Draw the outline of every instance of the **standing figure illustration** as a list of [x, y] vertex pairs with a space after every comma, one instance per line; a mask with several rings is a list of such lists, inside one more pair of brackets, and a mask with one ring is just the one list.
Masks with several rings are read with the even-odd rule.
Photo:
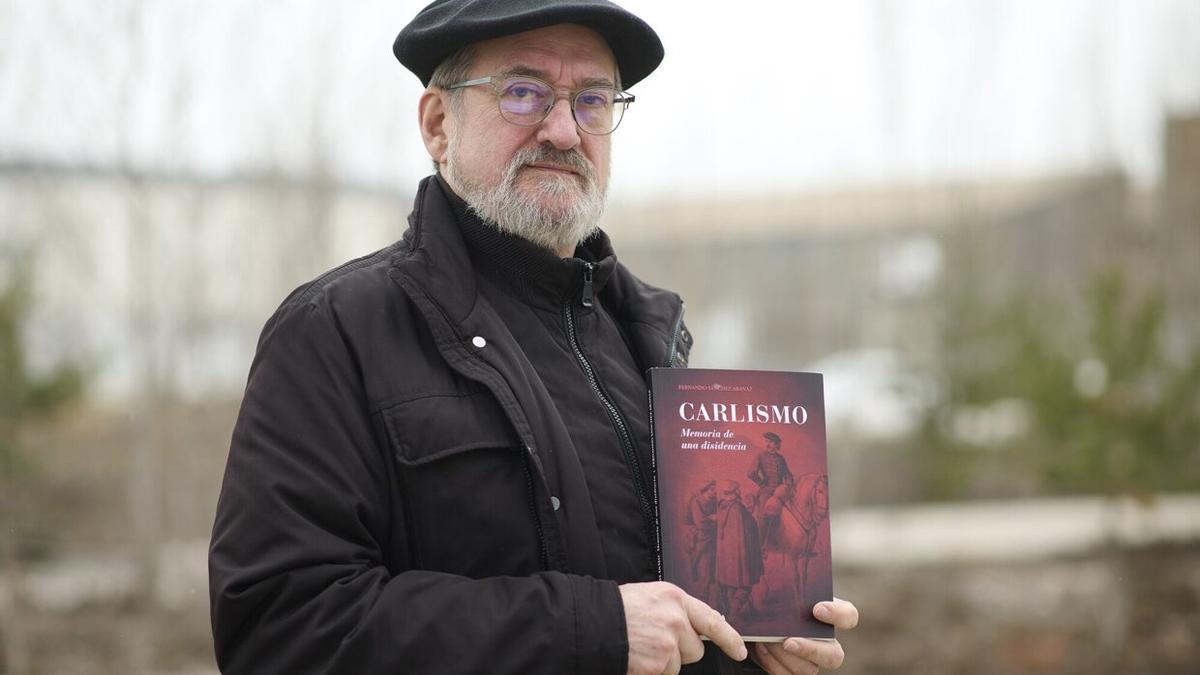
[[717, 529], [717, 516], [718, 500], [715, 480], [710, 480], [703, 487], [690, 497], [684, 520], [691, 530], [687, 548], [690, 575], [695, 596], [712, 605], [720, 598], [715, 576]]
[[752, 588], [762, 577], [764, 568], [757, 523], [741, 498], [739, 484], [731, 480], [722, 480], [718, 486], [716, 562], [716, 578], [720, 586], [722, 611], [734, 617], [743, 617], [749, 608]]

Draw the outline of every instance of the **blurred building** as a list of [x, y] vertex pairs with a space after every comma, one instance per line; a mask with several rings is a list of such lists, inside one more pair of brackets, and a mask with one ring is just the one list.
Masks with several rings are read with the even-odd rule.
[[1159, 283], [1166, 292], [1169, 310], [1170, 346], [1176, 351], [1185, 349], [1188, 337], [1194, 338], [1200, 324], [1200, 116], [1172, 119], [1166, 124], [1164, 137], [1165, 172], [1159, 204], [1162, 215], [1154, 258], [1159, 264]]
[[[893, 351], [918, 368], [934, 359], [940, 306], [962, 284], [975, 285], [982, 296], [999, 298], [1020, 287], [1066, 301], [1095, 274], [1118, 265], [1141, 283], [1168, 290], [1170, 344], [1179, 349], [1196, 340], [1200, 309], [1200, 117], [1171, 120], [1166, 127], [1165, 177], [1156, 193], [1140, 194], [1118, 173], [847, 190], [821, 194], [783, 194], [615, 205], [603, 220], [622, 259], [648, 281], [678, 290], [688, 303], [688, 320], [699, 339], [693, 365], [800, 369], [830, 354], [880, 349]], [[0, 165], [0, 247], [35, 253], [38, 304], [32, 335], [43, 360], [80, 353], [97, 363], [100, 394], [120, 397], [151, 382], [191, 398], [238, 393], [258, 334], [268, 314], [290, 289], [341, 261], [364, 254], [400, 237], [410, 202], [410, 194], [270, 175], [213, 178], [135, 173], [97, 168]]]
[[[1128, 256], [1133, 196], [1120, 174], [1097, 175], [861, 190], [814, 196], [769, 196], [733, 201], [631, 209], [609, 215], [624, 260], [651, 280], [679, 290], [695, 309], [690, 316], [694, 331], [710, 343], [698, 342], [698, 360], [719, 366], [799, 368], [834, 351], [887, 348], [911, 355], [920, 365], [932, 358], [941, 300], [958, 283], [980, 284], [983, 297], [999, 297], [1023, 284], [1065, 296], [1089, 275]], [[619, 227], [622, 222], [638, 223], [637, 229]]]
[[61, 358], [80, 359], [93, 366], [92, 396], [104, 400], [121, 400], [148, 389], [190, 400], [234, 395], [244, 382], [258, 334], [270, 313], [293, 288], [333, 265], [391, 243], [402, 233], [411, 198], [388, 191], [269, 174], [215, 177], [130, 172], [98, 167], [65, 167], [49, 165], [0, 165], [0, 251], [31, 259], [35, 314], [29, 327], [32, 357], [44, 363]]
[[[1152, 191], [1139, 190], [1119, 173], [1040, 177], [957, 184], [896, 186], [812, 195], [771, 195], [670, 204], [648, 203], [615, 209], [605, 217], [621, 257], [648, 280], [680, 291], [689, 302], [689, 322], [699, 339], [691, 363], [698, 366], [806, 369], [857, 357], [858, 364], [873, 360], [901, 398], [929, 395], [883, 370], [927, 370], [938, 361], [939, 334], [949, 300], [959, 295], [997, 304], [1021, 292], [1063, 306], [1063, 328], [1078, 327], [1082, 293], [1102, 274], [1120, 270], [1137, 296], [1152, 290], [1166, 294], [1166, 348], [1177, 359], [1200, 340], [1200, 117], [1171, 119], [1165, 127], [1165, 164], [1161, 184]], [[893, 354], [901, 362], [898, 368], [879, 354]], [[855, 386], [870, 388], [866, 377]]]

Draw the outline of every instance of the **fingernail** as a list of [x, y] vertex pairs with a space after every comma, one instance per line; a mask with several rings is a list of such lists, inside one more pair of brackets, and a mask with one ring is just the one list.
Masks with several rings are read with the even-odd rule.
[[826, 604], [818, 604], [813, 611], [814, 616], [818, 619], [827, 622], [832, 621], [832, 613]]
[[801, 646], [797, 641], [793, 640], [786, 640], [783, 644], [784, 650], [792, 654], [799, 654], [801, 650]]

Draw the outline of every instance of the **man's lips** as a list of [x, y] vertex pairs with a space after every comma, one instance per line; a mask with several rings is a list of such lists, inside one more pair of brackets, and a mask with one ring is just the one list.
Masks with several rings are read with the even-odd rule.
[[555, 164], [538, 162], [534, 163], [528, 164], [525, 167], [530, 168], [538, 169], [573, 175], [578, 175], [578, 172], [568, 167]]

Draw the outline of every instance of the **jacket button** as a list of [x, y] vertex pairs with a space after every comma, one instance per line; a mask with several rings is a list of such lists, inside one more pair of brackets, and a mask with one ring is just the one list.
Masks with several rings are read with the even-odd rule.
[[473, 345], [477, 348], [483, 348], [486, 344], [486, 340], [481, 336], [474, 336], [471, 341]]
[[551, 496], [551, 502], [552, 506], [555, 511], [559, 510], [561, 503], [559, 499], [555, 496]]

